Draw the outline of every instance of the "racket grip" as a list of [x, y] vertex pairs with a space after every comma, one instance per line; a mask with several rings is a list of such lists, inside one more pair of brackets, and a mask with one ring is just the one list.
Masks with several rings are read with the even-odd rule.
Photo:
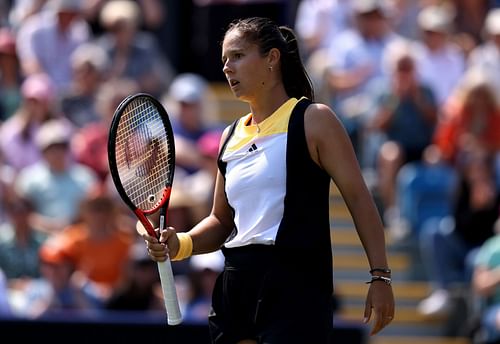
[[182, 321], [182, 317], [178, 300], [172, 268], [170, 259], [168, 258], [167, 260], [162, 262], [158, 262], [158, 267], [160, 279], [161, 284], [163, 293], [164, 301], [167, 314], [167, 320], [169, 325], [179, 325]]

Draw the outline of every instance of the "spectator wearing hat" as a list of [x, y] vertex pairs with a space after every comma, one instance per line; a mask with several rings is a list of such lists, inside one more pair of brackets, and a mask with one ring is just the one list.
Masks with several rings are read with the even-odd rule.
[[349, 135], [359, 158], [362, 158], [361, 146], [363, 138], [363, 128], [368, 109], [362, 105], [371, 101], [372, 93], [371, 89], [373, 84], [388, 77], [383, 65], [383, 55], [386, 48], [391, 42], [403, 39], [401, 35], [395, 32], [391, 25], [390, 8], [386, 1], [370, 0], [356, 0], [351, 2], [354, 18], [354, 26], [350, 29], [341, 32], [333, 44], [329, 46], [327, 56], [329, 63], [325, 77], [330, 91], [329, 102], [335, 108]]
[[468, 58], [468, 67], [473, 68], [477, 67], [484, 71], [485, 74], [490, 76], [500, 99], [500, 8], [490, 9], [487, 15], [484, 25], [484, 42], [475, 48], [470, 54]]
[[381, 87], [380, 94], [375, 103], [376, 110], [368, 129], [382, 134], [386, 138], [377, 151], [377, 159], [378, 191], [381, 198], [386, 226], [390, 229], [394, 229], [394, 220], [398, 219], [397, 177], [401, 168], [408, 163], [422, 161], [424, 150], [431, 144], [438, 117], [437, 104], [432, 90], [419, 80], [413, 41], [406, 42], [398, 41], [388, 46], [384, 58], [391, 81], [387, 87]]
[[64, 252], [75, 263], [75, 269], [88, 279], [100, 287], [102, 291], [103, 298], [108, 298], [112, 290], [120, 284], [125, 277], [125, 272], [132, 243], [133, 228], [123, 228], [118, 221], [118, 207], [116, 202], [99, 183], [85, 192], [79, 204], [79, 215], [75, 223], [66, 226], [60, 234], [64, 241]]
[[88, 124], [98, 122], [100, 118], [97, 107], [97, 97], [100, 86], [106, 81], [108, 69], [110, 66], [110, 62], [107, 53], [98, 45], [94, 43], [85, 43], [81, 45], [72, 53], [70, 62], [71, 64], [73, 75], [70, 87], [62, 91], [60, 95], [61, 111], [76, 127], [81, 128]]
[[214, 127], [217, 127], [210, 118], [213, 104], [211, 97], [211, 91], [208, 83], [206, 79], [200, 75], [193, 73], [183, 73], [176, 76], [165, 95], [164, 100], [166, 107], [171, 115], [176, 147], [176, 165], [184, 170], [185, 173], [189, 174], [193, 173], [201, 168], [202, 158], [197, 145], [197, 141], [207, 132]]
[[36, 278], [40, 276], [38, 251], [40, 247], [47, 238], [47, 233], [44, 233], [33, 226], [30, 222], [30, 216], [33, 212], [33, 207], [30, 201], [24, 198], [17, 196], [12, 196], [4, 204], [7, 217], [6, 222], [0, 226], [0, 268], [4, 273], [7, 279], [13, 284], [15, 280], [20, 280], [28, 278]]
[[39, 254], [41, 275], [40, 278], [31, 279], [17, 289], [18, 298], [11, 309], [14, 315], [26, 318], [38, 318], [43, 316], [58, 315], [62, 315], [66, 316], [86, 310], [99, 308], [101, 304], [97, 287], [77, 274], [72, 259], [64, 252], [64, 239], [58, 234], [54, 234], [43, 243], [39, 250]]
[[173, 78], [174, 70], [170, 62], [159, 48], [159, 44], [155, 36], [151, 33], [140, 29], [142, 14], [140, 6], [135, 1], [119, 0], [106, 1], [100, 12], [100, 23], [105, 30], [103, 34], [98, 36], [97, 43], [103, 47], [111, 60], [109, 78], [125, 78], [135, 80], [142, 91], [150, 93], [155, 96], [159, 96], [164, 93]]
[[[420, 78], [430, 87], [436, 98], [438, 106], [442, 107], [461, 78], [465, 69], [465, 57], [463, 52], [456, 44], [451, 41], [451, 36], [454, 31], [453, 23], [454, 13], [450, 8], [444, 5], [428, 5], [419, 12], [418, 18], [418, 22], [421, 33], [421, 40], [419, 40], [416, 50], [420, 56], [418, 58], [418, 67]], [[445, 69], [446, 73], [441, 72]]]
[[15, 185], [17, 192], [31, 201], [34, 205], [35, 219], [38, 227], [51, 232], [62, 230], [63, 226], [67, 225], [76, 219], [80, 202], [88, 191], [98, 180], [96, 174], [89, 168], [74, 161], [71, 156], [69, 148], [72, 132], [72, 128], [67, 121], [60, 119], [54, 119], [43, 124], [38, 131], [36, 138], [36, 143], [43, 159], [38, 162], [20, 170]]
[[16, 172], [23, 168], [33, 164], [39, 161], [41, 157], [39, 148], [35, 142], [35, 138], [40, 127], [44, 123], [49, 120], [59, 116], [55, 106], [56, 96], [55, 85], [47, 74], [34, 74], [26, 78], [23, 82], [20, 89], [22, 97], [22, 103], [14, 115], [4, 122], [0, 130], [0, 147], [6, 164], [14, 168]]
[[4, 121], [13, 115], [20, 105], [22, 96], [20, 91], [21, 79], [19, 61], [16, 50], [15, 34], [9, 29], [5, 27], [0, 28], [0, 123]]
[[48, 0], [43, 10], [31, 16], [22, 23], [17, 34], [17, 49], [23, 74], [27, 76], [37, 73], [47, 73], [55, 84], [57, 94], [70, 85], [72, 78], [71, 55], [78, 46], [90, 40], [91, 34], [88, 24], [81, 16], [82, 12], [82, 0]]

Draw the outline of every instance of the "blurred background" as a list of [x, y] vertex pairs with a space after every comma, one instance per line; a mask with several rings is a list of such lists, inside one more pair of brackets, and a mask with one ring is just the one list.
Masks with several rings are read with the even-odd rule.
[[220, 133], [227, 125], [250, 110], [247, 105], [234, 98], [225, 82], [220, 55], [222, 35], [232, 19], [264, 15], [295, 29], [304, 62], [315, 88], [315, 100], [331, 106], [346, 128], [385, 226], [397, 305], [395, 321], [377, 337], [368, 338], [368, 328], [362, 323], [368, 265], [347, 207], [333, 182], [331, 190], [331, 234], [334, 259], [335, 341], [341, 343], [404, 344], [488, 344], [500, 342], [500, 131], [500, 0], [129, 0], [0, 0], [0, 329], [24, 339], [55, 338], [65, 333], [84, 337], [91, 332], [101, 337], [130, 341], [147, 337], [208, 344], [207, 318], [213, 284], [224, 265], [220, 251], [173, 263], [184, 324], [167, 328], [156, 264], [148, 258], [144, 244], [135, 232], [135, 218], [119, 198], [110, 179], [107, 162], [107, 136], [113, 112], [124, 97], [135, 92], [148, 92], [160, 99], [171, 116], [176, 140], [176, 173], [169, 213], [170, 224], [180, 231], [187, 230], [210, 211]]

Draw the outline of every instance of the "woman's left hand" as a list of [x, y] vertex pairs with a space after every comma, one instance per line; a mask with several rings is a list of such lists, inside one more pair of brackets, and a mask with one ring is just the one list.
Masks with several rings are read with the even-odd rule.
[[372, 317], [372, 312], [374, 312], [374, 324], [370, 333], [370, 335], [374, 335], [381, 331], [385, 327], [394, 320], [395, 309], [395, 305], [393, 291], [391, 285], [388, 284], [382, 281], [375, 281], [370, 284], [366, 300], [364, 315], [364, 322], [368, 323]]

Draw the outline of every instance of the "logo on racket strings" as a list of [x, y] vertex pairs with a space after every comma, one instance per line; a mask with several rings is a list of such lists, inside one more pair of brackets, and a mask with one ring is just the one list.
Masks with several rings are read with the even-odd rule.
[[[138, 127], [126, 141], [125, 148], [125, 160], [129, 169], [134, 169], [136, 177], [147, 177], [153, 174], [160, 152], [160, 142], [158, 138], [153, 137], [150, 130], [146, 124]], [[149, 196], [147, 201], [151, 201]]]

